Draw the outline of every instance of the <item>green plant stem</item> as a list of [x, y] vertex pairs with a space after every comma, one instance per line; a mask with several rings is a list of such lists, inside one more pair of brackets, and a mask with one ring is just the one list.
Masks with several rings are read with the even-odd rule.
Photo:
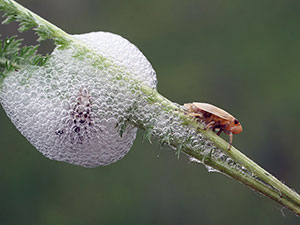
[[[183, 124], [197, 130], [199, 132], [214, 143], [214, 145], [221, 149], [223, 153], [229, 156], [236, 161], [249, 170], [254, 175], [250, 176], [239, 173], [224, 163], [209, 157], [205, 157], [200, 152], [191, 150], [185, 146], [182, 150], [186, 154], [195, 158], [207, 165], [235, 179], [248, 186], [252, 189], [265, 195], [281, 204], [297, 214], [300, 215], [300, 197], [298, 193], [291, 189], [281, 182], [278, 179], [262, 168], [234, 147], [228, 150], [228, 142], [225, 141], [213, 132], [209, 130], [204, 130], [202, 124], [200, 124], [185, 114], [180, 108], [170, 101], [159, 94], [159, 93], [152, 89], [147, 87], [142, 87], [143, 92], [150, 97], [152, 101], [157, 102], [164, 103], [162, 110], [177, 114], [184, 121]], [[181, 143], [175, 142], [170, 144], [175, 148]]]
[[[276, 191], [274, 191], [267, 186], [261, 183], [250, 178], [250, 179], [246, 176], [241, 176], [237, 173], [235, 173], [230, 169], [225, 166], [219, 165], [214, 161], [210, 160], [206, 160], [205, 163], [210, 166], [216, 169], [217, 169], [223, 173], [228, 175], [233, 178], [248, 186], [252, 189], [260, 193], [265, 195], [270, 198], [276, 201], [285, 207], [286, 207], [298, 215], [300, 215], [300, 208], [298, 204], [296, 203], [291, 199], [282, 197], [281, 194]], [[254, 169], [257, 169], [258, 165], [254, 163], [253, 166]], [[280, 185], [284, 188], [286, 188], [286, 186], [282, 184]], [[297, 198], [293, 198], [294, 200]]]
[[[55, 30], [55, 37], [60, 38], [65, 38], [70, 39], [71, 36], [64, 31], [58, 27], [49, 22], [33, 12], [24, 7], [16, 2], [12, 0], [10, 1], [15, 5], [18, 10], [20, 14], [24, 14], [28, 13], [30, 14], [35, 18], [38, 25], [41, 26], [41, 25], [44, 26], [48, 27], [54, 30]], [[4, 1], [6, 0], [2, 0], [0, 1]]]
[[39, 41], [40, 40], [50, 39], [54, 40], [55, 44], [64, 47], [66, 46], [73, 41], [72, 36], [68, 34], [61, 29], [46, 20], [24, 7], [13, 0], [0, 0], [0, 5], [5, 13], [9, 13], [14, 16], [14, 20], [26, 24], [25, 28], [21, 31], [23, 31], [30, 28], [31, 27], [36, 27], [34, 28], [40, 37]]
[[[206, 165], [211, 167], [225, 174], [246, 185], [252, 189], [263, 194], [285, 206], [298, 215], [300, 215], [300, 197], [299, 195], [251, 160], [235, 148], [233, 146], [229, 152], [227, 149], [228, 143], [211, 131], [202, 130], [202, 124], [198, 123], [189, 116], [185, 114], [180, 107], [162, 96], [155, 90], [143, 85], [137, 81], [135, 81], [137, 88], [142, 91], [144, 95], [148, 100], [148, 104], [160, 103], [162, 111], [175, 115], [181, 118], [182, 122], [181, 126], [185, 127], [202, 135], [209, 140], [219, 149], [225, 154], [237, 162], [242, 166], [246, 168], [248, 172], [243, 173], [242, 171], [230, 166], [223, 161], [213, 157], [214, 152], [209, 152], [205, 155], [200, 149], [196, 150], [191, 148], [181, 140], [173, 139], [168, 143], [172, 148], [177, 148], [191, 157], [195, 158]], [[0, 5], [13, 4], [17, 9], [16, 13], [20, 18], [28, 16], [30, 14], [34, 20], [34, 23], [39, 27], [44, 27], [49, 30], [49, 38], [57, 40], [56, 44], [68, 42], [74, 44], [74, 46], [83, 48], [77, 52], [88, 51], [94, 55], [98, 60], [95, 64], [104, 62], [103, 56], [99, 55], [92, 49], [78, 41], [70, 35], [22, 6], [14, 1], [0, 0]], [[142, 129], [147, 130], [150, 124], [142, 123], [136, 123], [135, 125]], [[109, 62], [106, 62], [107, 67], [113, 65]], [[162, 138], [157, 135], [158, 140]]]
[[[281, 182], [275, 177], [269, 173], [246, 156], [235, 148], [234, 147], [229, 151], [227, 153], [228, 155], [239, 162], [244, 165], [255, 174], [260, 177], [266, 182], [271, 185], [275, 188], [281, 193], [280, 197], [282, 198], [284, 196], [289, 199], [293, 201], [299, 208], [300, 206], [300, 197], [298, 193], [292, 190], [285, 185]], [[222, 140], [215, 140], [216, 145], [219, 146], [218, 143], [222, 142], [225, 142]], [[226, 142], [225, 146], [228, 145]], [[221, 144], [224, 145], [223, 143]]]

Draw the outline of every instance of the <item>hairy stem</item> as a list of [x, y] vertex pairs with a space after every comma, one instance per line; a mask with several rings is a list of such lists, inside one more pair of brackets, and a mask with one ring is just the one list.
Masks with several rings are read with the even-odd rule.
[[[143, 92], [151, 98], [153, 102], [164, 102], [162, 110], [168, 111], [168, 113], [176, 113], [182, 120], [183, 126], [187, 126], [191, 129], [195, 129], [199, 133], [200, 133], [208, 139], [229, 158], [226, 159], [232, 159], [240, 165], [230, 166], [223, 160], [219, 160], [213, 157], [213, 151], [205, 155], [202, 151], [198, 151], [194, 149], [189, 148], [189, 146], [184, 144], [182, 148], [183, 152], [192, 157], [197, 159], [201, 162], [235, 179], [248, 186], [252, 189], [263, 194], [285, 206], [300, 216], [300, 197], [298, 193], [291, 189], [281, 182], [278, 179], [262, 168], [234, 147], [228, 150], [228, 143], [213, 132], [208, 130], [204, 130], [202, 125], [193, 120], [174, 104], [170, 101], [162, 96], [154, 90], [146, 87], [142, 87]], [[174, 142], [170, 143], [176, 149], [180, 143], [175, 140]], [[242, 166], [246, 169], [243, 170], [236, 167]]]
[[[141, 97], [147, 100], [147, 106], [153, 119], [159, 116], [163, 118], [170, 116], [178, 119], [177, 123], [169, 122], [170, 126], [168, 131], [163, 130], [159, 123], [160, 121], [148, 119], [134, 112], [128, 120], [136, 126], [148, 132], [147, 136], [151, 139], [151, 136], [155, 137], [161, 142], [177, 150], [178, 156], [182, 151], [191, 158], [233, 178], [238, 181], [278, 202], [300, 216], [300, 197], [296, 192], [292, 190], [239, 151], [233, 146], [229, 152], [227, 149], [228, 143], [211, 131], [203, 130], [203, 126], [184, 113], [181, 107], [162, 96], [155, 90], [142, 84], [132, 77], [132, 80], [124, 80], [124, 82], [130, 82], [137, 89], [141, 91], [143, 96], [136, 96], [137, 103]], [[7, 13], [11, 18], [23, 23], [26, 28], [32, 26], [43, 39], [49, 38], [54, 40], [56, 45], [63, 46], [72, 45], [79, 49], [75, 57], [88, 52], [94, 56], [93, 66], [102, 65], [115, 67], [114, 63], [100, 55], [90, 48], [62, 30], [12, 0], [0, 0], [0, 9]], [[158, 110], [150, 111], [153, 105], [159, 105]], [[200, 145], [193, 145], [195, 141], [200, 142]]]
[[51, 39], [54, 40], [55, 44], [65, 48], [72, 40], [71, 35], [68, 34], [61, 29], [24, 7], [16, 2], [12, 0], [0, 0], [0, 10], [4, 11], [5, 15], [9, 18], [3, 23], [8, 23], [15, 20], [21, 23], [19, 31], [24, 31], [32, 28], [36, 31], [39, 36], [39, 40]]

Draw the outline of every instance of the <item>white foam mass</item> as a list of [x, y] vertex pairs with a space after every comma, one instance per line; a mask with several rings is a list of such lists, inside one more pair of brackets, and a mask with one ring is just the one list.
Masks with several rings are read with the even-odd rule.
[[[102, 165], [108, 165], [122, 158], [130, 150], [136, 135], [136, 127], [128, 126], [121, 137], [117, 124], [124, 116], [124, 112], [130, 108], [134, 102], [132, 92], [123, 80], [114, 79], [119, 76], [125, 77], [130, 76], [146, 85], [156, 89], [156, 74], [151, 65], [140, 51], [130, 42], [118, 35], [105, 32], [97, 32], [73, 36], [85, 43], [99, 54], [115, 65], [113, 69], [112, 66], [94, 67], [92, 57], [73, 57], [76, 50], [71, 48], [64, 50], [55, 49], [46, 65], [41, 67], [33, 66], [14, 72], [4, 79], [0, 92], [0, 101], [7, 114], [18, 129], [44, 156], [52, 159], [86, 167], [94, 167]], [[114, 68], [122, 68], [118, 70]]]

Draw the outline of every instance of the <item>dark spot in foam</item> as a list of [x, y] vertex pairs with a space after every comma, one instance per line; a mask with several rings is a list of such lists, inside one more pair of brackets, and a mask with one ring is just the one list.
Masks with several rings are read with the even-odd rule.
[[80, 127], [75, 126], [74, 129], [75, 132], [78, 133], [80, 132]]
[[60, 136], [61, 135], [65, 132], [63, 130], [59, 130], [55, 132], [55, 134]]

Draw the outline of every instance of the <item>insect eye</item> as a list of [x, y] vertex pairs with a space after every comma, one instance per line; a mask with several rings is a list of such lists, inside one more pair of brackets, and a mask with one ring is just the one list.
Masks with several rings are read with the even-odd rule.
[[235, 119], [234, 122], [234, 124], [239, 124], [239, 121]]

